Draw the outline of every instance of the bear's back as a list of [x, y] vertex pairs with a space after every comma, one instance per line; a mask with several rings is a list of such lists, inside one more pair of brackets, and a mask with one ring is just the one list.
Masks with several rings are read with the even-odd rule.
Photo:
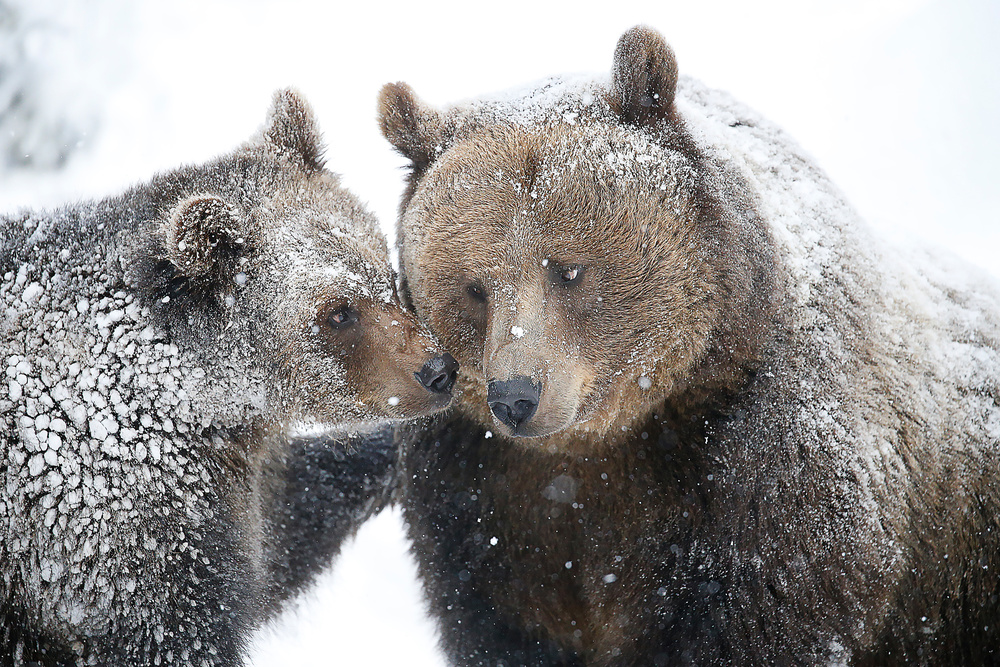
[[892, 247], [872, 234], [814, 161], [778, 128], [720, 92], [687, 79], [682, 82], [679, 107], [693, 133], [715, 158], [727, 162], [755, 193], [760, 214], [768, 221], [785, 274], [782, 314], [774, 353], [750, 396], [759, 413], [734, 440], [756, 443], [743, 451], [745, 466], [758, 466], [761, 489], [779, 487], [803, 466], [812, 467], [808, 505], [842, 516], [833, 527], [818, 515], [811, 532], [820, 537], [834, 528], [856, 568], [852, 575], [894, 590], [923, 612], [901, 616], [900, 627], [883, 631], [906, 637], [929, 631], [907, 626], [923, 616], [930, 624], [950, 622], [936, 612], [943, 590], [981, 591], [984, 597], [952, 602], [955, 614], [970, 601], [969, 615], [990, 614], [986, 600], [996, 585], [988, 580], [999, 546], [993, 526], [1000, 503], [995, 478], [1000, 451], [1000, 291], [996, 281], [944, 253]]
[[689, 79], [682, 81], [680, 101], [685, 118], [697, 137], [711, 143], [710, 152], [734, 165], [756, 194], [759, 211], [769, 223], [787, 275], [786, 294], [791, 331], [801, 334], [798, 340], [826, 358], [841, 358], [846, 373], [859, 355], [881, 374], [892, 395], [908, 404], [906, 409], [945, 439], [966, 437], [993, 448], [1000, 439], [1000, 411], [995, 402], [1000, 393], [1000, 287], [996, 280], [942, 252], [916, 248], [902, 250], [890, 246], [873, 235], [814, 161], [782, 131], [728, 96]]

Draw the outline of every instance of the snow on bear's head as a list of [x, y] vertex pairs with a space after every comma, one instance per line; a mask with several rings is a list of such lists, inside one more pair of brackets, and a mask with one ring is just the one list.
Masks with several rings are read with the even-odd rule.
[[[623, 34], [616, 51], [611, 81], [557, 78], [504, 97], [479, 100], [441, 112], [424, 105], [404, 83], [386, 85], [380, 95], [380, 120], [384, 136], [412, 162], [412, 176], [403, 201], [399, 232], [405, 289], [420, 316], [461, 363], [462, 404], [508, 436], [547, 437], [552, 445], [594, 440], [645, 415], [668, 396], [686, 389], [711, 357], [743, 356], [749, 332], [733, 333], [743, 325], [727, 321], [730, 304], [751, 299], [745, 247], [729, 229], [736, 214], [725, 198], [719, 175], [688, 134], [674, 104], [677, 70], [672, 51], [657, 32], [640, 27]], [[728, 370], [715, 363], [712, 371], [723, 383]]]
[[205, 367], [227, 367], [229, 376], [242, 376], [261, 413], [304, 425], [352, 425], [431, 414], [450, 402], [450, 377], [453, 361], [441, 351], [426, 330], [399, 304], [386, 244], [376, 222], [357, 199], [339, 185], [338, 178], [324, 168], [319, 134], [309, 106], [293, 90], [278, 91], [263, 132], [231, 155], [205, 167], [202, 172], [168, 190], [159, 231], [136, 266], [136, 282], [164, 327], [206, 359]]

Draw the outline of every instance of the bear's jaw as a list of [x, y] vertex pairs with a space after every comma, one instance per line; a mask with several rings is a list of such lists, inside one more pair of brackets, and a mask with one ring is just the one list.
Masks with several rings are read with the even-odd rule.
[[[685, 410], [702, 402], [705, 396], [690, 384], [691, 378], [700, 378], [707, 373], [720, 381], [730, 379], [729, 374], [723, 374], [707, 359], [693, 368], [688, 363], [679, 368], [661, 368], [647, 374], [629, 373], [605, 382], [598, 382], [592, 374], [585, 381], [575, 376], [569, 384], [557, 382], [552, 373], [543, 374], [547, 381], [541, 382], [540, 399], [536, 413], [514, 427], [503, 422], [491, 406], [489, 383], [481, 372], [464, 367], [460, 375], [460, 391], [456, 400], [457, 406], [485, 427], [525, 447], [588, 453], [613, 447], [622, 440], [627, 440], [637, 426], [669, 404], [684, 405]], [[725, 385], [727, 390], [738, 391], [738, 386], [734, 383]], [[706, 364], [713, 367], [707, 371], [699, 367]], [[741, 375], [738, 382], [745, 382], [745, 376]]]
[[[667, 372], [654, 374], [655, 380], [644, 376], [599, 390], [593, 387], [575, 407], [576, 411], [566, 424], [554, 430], [536, 435], [525, 429], [525, 433], [511, 433], [509, 428], [499, 422], [488, 405], [485, 381], [467, 368], [461, 371], [453, 409], [477, 422], [490, 433], [490, 437], [498, 437], [515, 447], [555, 454], [586, 456], [603, 455], [634, 442], [648, 422], [672, 414], [696, 415], [706, 412], [710, 404], [715, 407], [719, 395], [738, 396], [753, 376], [747, 366], [730, 367], [725, 374], [717, 359], [706, 358], [697, 367], [677, 376]], [[705, 377], [714, 378], [711, 383]], [[621, 406], [629, 406], [627, 412]]]
[[593, 419], [584, 422], [574, 421], [555, 430], [537, 435], [525, 434], [512, 434], [509, 428], [499, 422], [487, 405], [485, 388], [466, 384], [456, 395], [453, 409], [481, 425], [488, 433], [487, 438], [496, 438], [517, 447], [554, 454], [568, 454], [590, 456], [609, 450], [634, 437], [634, 427], [654, 412], [652, 408], [642, 415], [631, 414], [626, 417], [617, 414], [613, 417]]

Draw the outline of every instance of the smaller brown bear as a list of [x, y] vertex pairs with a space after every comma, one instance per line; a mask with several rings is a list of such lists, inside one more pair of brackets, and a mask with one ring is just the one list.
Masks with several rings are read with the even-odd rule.
[[398, 491], [445, 650], [455, 665], [783, 665], [996, 664], [1000, 653], [1000, 289], [963, 268], [899, 254], [871, 237], [836, 188], [783, 132], [725, 95], [679, 77], [673, 53], [657, 32], [639, 27], [620, 37], [610, 79], [552, 79], [533, 89], [438, 111], [421, 103], [405, 84], [386, 85], [379, 100], [382, 131], [413, 164], [398, 223], [404, 295], [461, 363], [455, 410], [427, 431], [403, 433]]
[[290, 547], [303, 532], [281, 508], [331, 491], [298, 489], [297, 468], [310, 446], [295, 435], [334, 428], [344, 432], [437, 412], [449, 404], [456, 363], [398, 302], [386, 245], [374, 219], [324, 166], [319, 134], [310, 109], [298, 93], [279, 91], [263, 131], [239, 149], [206, 165], [179, 168], [116, 197], [50, 212], [0, 217], [0, 604], [0, 665], [231, 666], [242, 664], [249, 633], [285, 593], [280, 584], [302, 585]]

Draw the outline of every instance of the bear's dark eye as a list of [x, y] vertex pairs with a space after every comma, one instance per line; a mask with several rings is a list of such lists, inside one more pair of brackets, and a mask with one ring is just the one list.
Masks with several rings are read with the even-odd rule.
[[566, 287], [577, 285], [581, 282], [585, 273], [585, 268], [581, 266], [566, 266], [550, 265], [553, 282], [559, 285]]
[[486, 301], [486, 296], [485, 291], [482, 287], [478, 285], [473, 283], [468, 286], [467, 290], [469, 295], [476, 301], [481, 303]]
[[327, 319], [328, 324], [334, 329], [339, 330], [344, 329], [349, 327], [358, 321], [358, 315], [356, 311], [349, 306], [345, 305], [331, 312]]

